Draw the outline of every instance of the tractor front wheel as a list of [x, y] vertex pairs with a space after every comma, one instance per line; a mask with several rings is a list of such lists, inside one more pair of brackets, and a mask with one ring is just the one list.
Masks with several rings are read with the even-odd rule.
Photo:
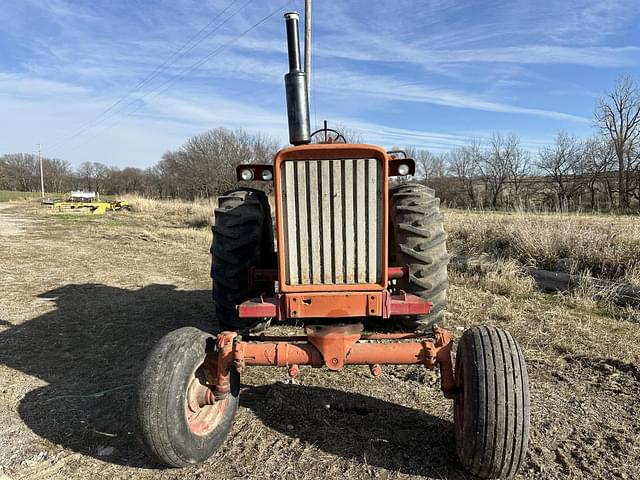
[[522, 351], [511, 334], [495, 327], [479, 326], [466, 330], [460, 340], [456, 356], [455, 378], [458, 394], [454, 404], [454, 418], [457, 455], [467, 471], [481, 478], [511, 478], [523, 463], [527, 450], [529, 426], [529, 395], [527, 371]]
[[167, 466], [182, 467], [205, 461], [215, 453], [229, 434], [238, 405], [239, 391], [239, 374], [234, 370], [230, 370], [230, 390], [225, 399], [214, 400], [211, 381], [216, 377], [209, 362], [205, 362], [207, 351], [213, 351], [215, 339], [201, 330], [191, 327], [186, 327], [174, 331], [162, 338], [149, 354], [138, 384], [135, 401], [136, 411], [137, 435], [147, 454], [156, 461]]

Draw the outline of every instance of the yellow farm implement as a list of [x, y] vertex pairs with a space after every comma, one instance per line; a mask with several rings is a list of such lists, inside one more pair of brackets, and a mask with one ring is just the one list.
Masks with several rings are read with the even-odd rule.
[[130, 206], [127, 200], [109, 201], [72, 201], [74, 200], [58, 201], [54, 200], [52, 201], [46, 201], [42, 203], [60, 212], [68, 211], [77, 212], [85, 212], [97, 215], [104, 214], [108, 211], [130, 210]]

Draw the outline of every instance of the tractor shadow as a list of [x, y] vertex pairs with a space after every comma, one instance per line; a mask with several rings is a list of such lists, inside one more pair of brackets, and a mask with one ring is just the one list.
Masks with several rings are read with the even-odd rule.
[[241, 392], [240, 404], [249, 409], [268, 427], [334, 455], [361, 463], [407, 474], [438, 478], [463, 479], [470, 478], [462, 469], [456, 457], [453, 424], [423, 411], [410, 408], [369, 396], [327, 388], [278, 383], [264, 386], [244, 386]]
[[181, 291], [170, 285], [150, 285], [134, 291], [96, 284], [62, 286], [38, 296], [54, 302], [57, 309], [0, 333], [0, 363], [42, 380], [48, 384], [28, 392], [20, 401], [18, 412], [25, 424], [38, 435], [65, 448], [106, 461], [122, 465], [157, 468], [143, 453], [132, 432], [132, 399], [135, 383], [149, 351], [160, 338], [172, 330], [189, 325], [210, 331], [215, 324], [210, 290], [196, 291]]
[[[18, 412], [23, 422], [35, 433], [55, 445], [114, 464], [154, 469], [162, 468], [147, 458], [135, 439], [132, 422], [132, 399], [136, 381], [147, 355], [156, 342], [168, 332], [184, 326], [192, 326], [211, 331], [216, 327], [210, 290], [182, 291], [171, 285], [150, 285], [134, 291], [95, 283], [57, 287], [38, 296], [55, 304], [54, 310], [19, 325], [11, 325], [0, 318], [0, 323], [10, 327], [0, 333], [0, 363], [47, 383], [30, 391], [19, 401]], [[331, 454], [399, 472], [437, 477], [462, 478], [455, 455], [452, 424], [427, 413], [367, 396], [325, 388], [278, 384], [243, 388], [240, 404], [253, 411], [264, 425], [313, 445]]]

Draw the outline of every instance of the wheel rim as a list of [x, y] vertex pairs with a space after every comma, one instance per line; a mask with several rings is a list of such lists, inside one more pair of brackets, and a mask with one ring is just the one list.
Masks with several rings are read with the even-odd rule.
[[185, 401], [185, 416], [190, 431], [196, 435], [205, 436], [211, 433], [217, 426], [227, 403], [227, 399], [216, 401], [213, 392], [211, 379], [214, 378], [210, 371], [206, 366], [202, 365], [192, 375], [186, 390]]
[[458, 392], [457, 396], [455, 397], [454, 404], [454, 408], [455, 422], [458, 427], [459, 432], [462, 432], [464, 429], [464, 369], [463, 364], [464, 363], [460, 362], [456, 369], [455, 376], [455, 382]]

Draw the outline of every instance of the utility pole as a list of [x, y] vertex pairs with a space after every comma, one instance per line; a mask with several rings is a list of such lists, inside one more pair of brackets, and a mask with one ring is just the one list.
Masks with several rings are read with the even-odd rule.
[[311, 81], [311, 20], [312, 0], [305, 0], [305, 10], [304, 53], [304, 62], [305, 84], [307, 96], [310, 105]]
[[42, 144], [38, 143], [38, 157], [40, 169], [41, 190], [41, 194], [43, 201], [45, 197], [44, 185], [43, 168], [43, 164], [41, 154], [41, 145]]

